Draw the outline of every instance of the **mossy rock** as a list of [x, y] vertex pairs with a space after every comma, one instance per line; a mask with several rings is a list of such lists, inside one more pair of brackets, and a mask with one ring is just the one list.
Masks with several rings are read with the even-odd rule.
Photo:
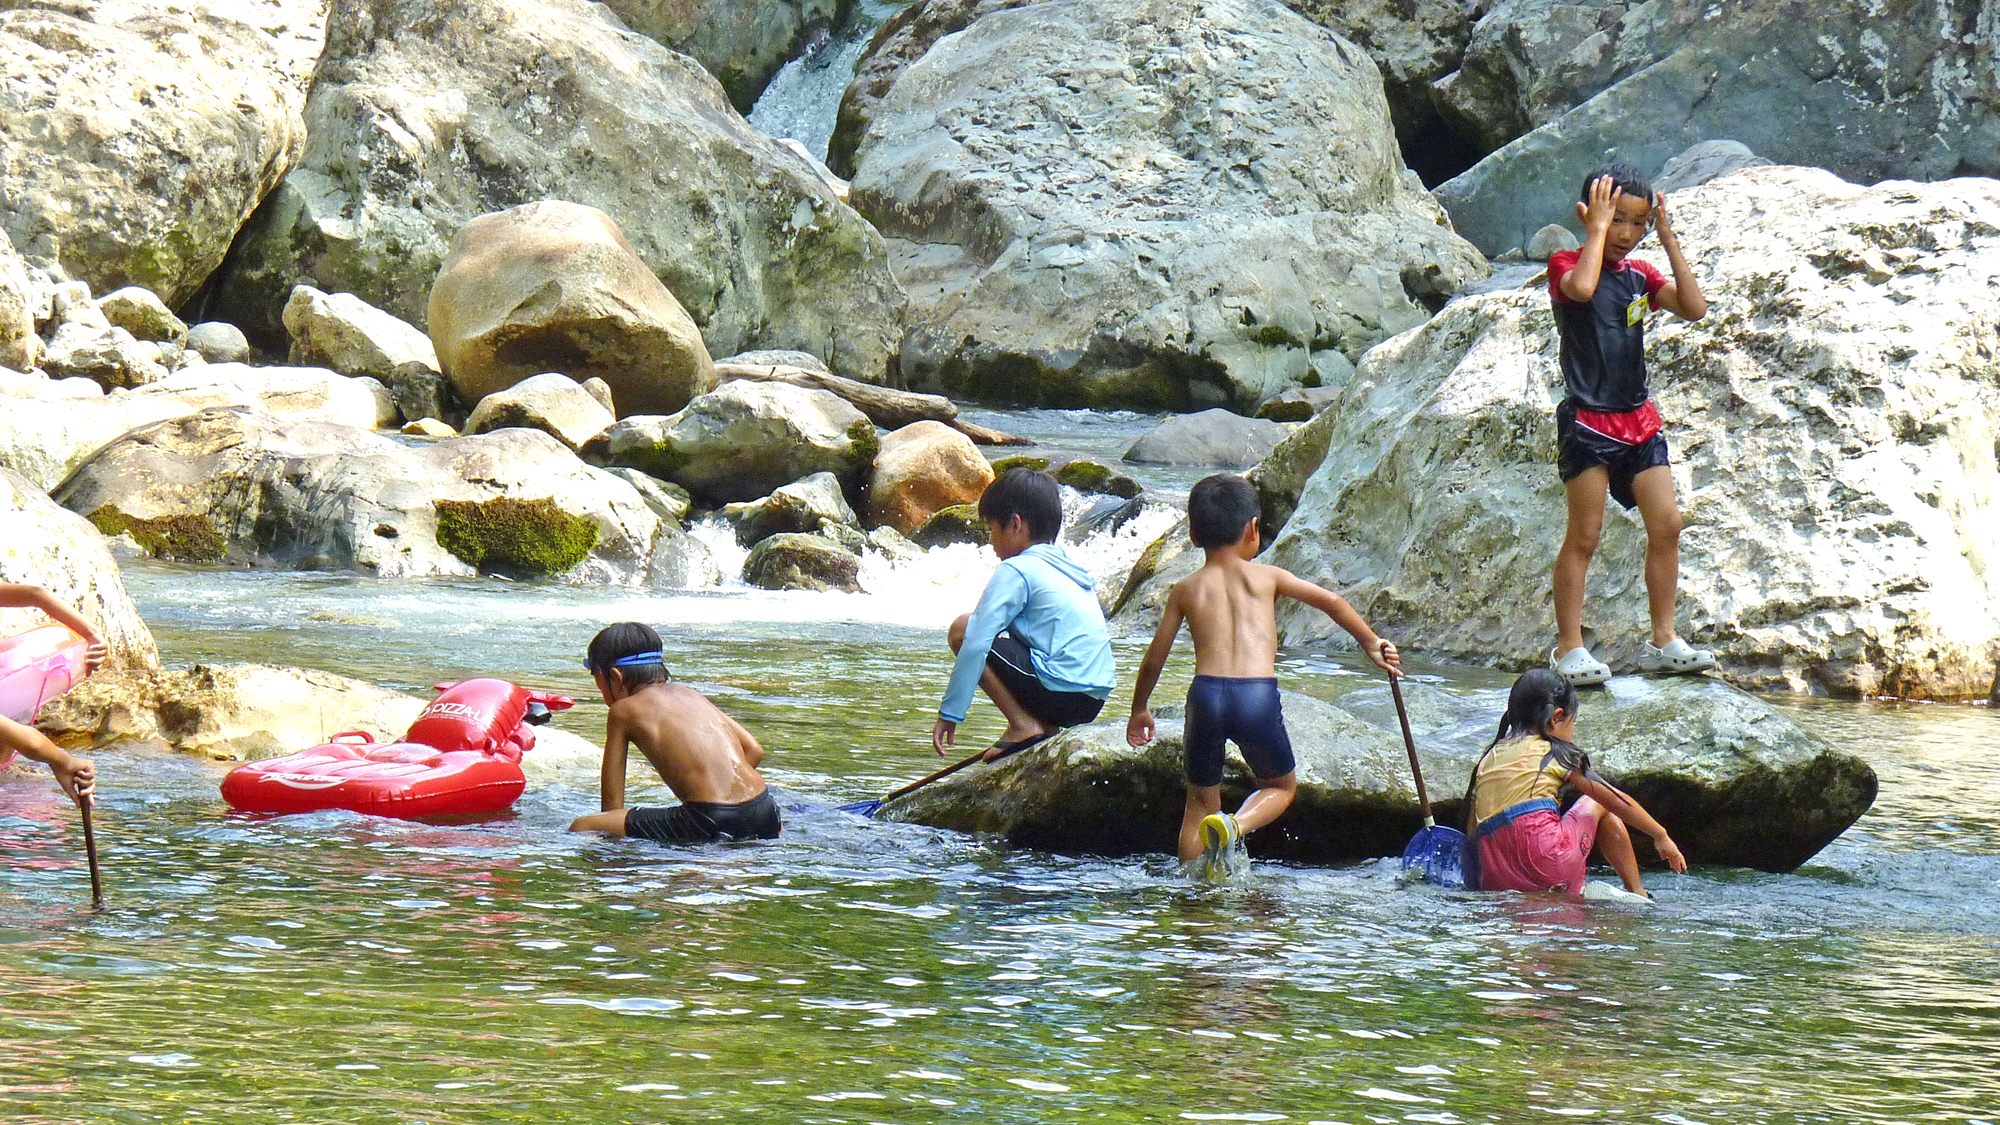
[[829, 538], [815, 534], [784, 533], [768, 537], [752, 548], [744, 563], [744, 578], [748, 582], [763, 589], [860, 592], [862, 588], [859, 582], [860, 557]]
[[1111, 495], [1127, 499], [1140, 496], [1141, 487], [1133, 478], [1118, 473], [1112, 468], [1097, 461], [1081, 458], [1067, 462], [1052, 474], [1057, 482], [1082, 492]]
[[128, 534], [151, 556], [180, 562], [208, 563], [221, 561], [227, 552], [227, 541], [203, 517], [190, 514], [164, 516], [152, 519], [131, 517], [110, 505], [103, 505], [86, 517], [101, 532], [108, 536]]
[[926, 549], [959, 543], [983, 546], [989, 542], [987, 526], [979, 514], [977, 505], [967, 504], [948, 507], [935, 513], [908, 536], [911, 541]]
[[437, 543], [459, 559], [485, 573], [511, 577], [544, 577], [568, 572], [582, 562], [597, 543], [598, 528], [592, 520], [565, 512], [550, 499], [526, 500], [504, 497], [488, 501], [436, 501]]
[[1027, 455], [1016, 455], [993, 461], [991, 467], [996, 479], [1014, 468], [1022, 468], [1038, 471], [1047, 471], [1051, 463], [1050, 459], [1046, 457]]

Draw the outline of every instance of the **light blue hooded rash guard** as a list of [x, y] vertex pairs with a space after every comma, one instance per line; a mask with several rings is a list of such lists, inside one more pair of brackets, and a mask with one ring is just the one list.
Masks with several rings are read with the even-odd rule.
[[1036, 543], [1021, 554], [1000, 562], [970, 619], [938, 715], [953, 723], [964, 722], [994, 639], [1006, 629], [1027, 645], [1038, 679], [1052, 691], [1085, 694], [1101, 700], [1107, 698], [1116, 680], [1105, 620], [1095, 594], [1095, 579], [1055, 544]]

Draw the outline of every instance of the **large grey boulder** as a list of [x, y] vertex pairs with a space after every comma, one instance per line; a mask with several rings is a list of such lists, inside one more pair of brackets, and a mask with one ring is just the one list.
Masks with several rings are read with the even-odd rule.
[[[1709, 681], [1619, 679], [1581, 705], [1578, 737], [1599, 772], [1633, 795], [1662, 821], [1691, 863], [1789, 872], [1804, 863], [1867, 811], [1876, 795], [1877, 779], [1864, 760], [1826, 745], [1756, 698]], [[1163, 718], [1156, 742], [1136, 750], [1126, 744], [1123, 721], [1092, 723], [992, 765], [961, 772], [883, 806], [881, 818], [1002, 836], [1012, 845], [1073, 854], [1117, 855], [1174, 851], [1184, 800], [1181, 722]], [[1406, 757], [1385, 688], [1371, 687], [1332, 703], [1285, 691], [1282, 704], [1298, 763], [1298, 793], [1281, 820], [1247, 839], [1253, 855], [1319, 865], [1400, 854], [1421, 823]], [[1412, 682], [1405, 693], [1438, 823], [1463, 825], [1465, 786], [1505, 704], [1504, 689], [1459, 693]], [[1253, 785], [1249, 769], [1232, 748], [1223, 783], [1225, 808], [1240, 802]], [[1651, 859], [1650, 840], [1635, 832], [1643, 858]]]
[[510, 427], [526, 427], [549, 433], [573, 451], [614, 423], [613, 413], [568, 375], [553, 372], [540, 374], [480, 400], [465, 424], [464, 433], [482, 433]]
[[103, 394], [92, 384], [81, 394], [74, 380], [37, 379], [0, 383], [0, 464], [26, 477], [44, 490], [52, 489], [94, 453], [136, 427], [213, 408], [246, 407], [286, 420], [320, 421], [367, 429], [394, 421], [394, 406], [386, 407], [367, 383], [322, 369], [278, 367], [253, 368], [237, 363], [216, 363], [185, 369], [137, 389]]
[[43, 343], [37, 331], [41, 301], [41, 295], [27, 264], [14, 250], [4, 230], [0, 230], [0, 367], [22, 372], [34, 369], [40, 358]]
[[1652, 184], [1658, 192], [1678, 192], [1746, 168], [1770, 165], [1772, 161], [1765, 159], [1740, 142], [1723, 139], [1699, 142], [1668, 159], [1653, 178]]
[[1134, 441], [1122, 458], [1127, 462], [1197, 466], [1237, 469], [1248, 468], [1265, 459], [1290, 431], [1286, 424], [1240, 415], [1218, 408], [1193, 414], [1170, 417]]
[[[1693, 325], [1658, 315], [1649, 334], [1651, 381], [1676, 456], [1675, 481], [1686, 526], [1681, 542], [1680, 629], [1695, 645], [1716, 649], [1726, 678], [1756, 688], [1953, 698], [1985, 696], [2000, 656], [2000, 584], [1983, 560], [2000, 558], [2000, 469], [1992, 454], [2000, 416], [1989, 329], [2000, 313], [2000, 185], [1987, 178], [1858, 187], [1821, 171], [1768, 166], [1739, 172], [1686, 193], [1678, 225], [1711, 301], [1706, 319]], [[1452, 304], [1426, 326], [1376, 348], [1329, 414], [1335, 419], [1326, 454], [1273, 551], [1276, 563], [1340, 592], [1381, 632], [1433, 655], [1522, 666], [1545, 661], [1553, 637], [1548, 576], [1565, 527], [1564, 496], [1553, 465], [1558, 346], [1545, 290], [1480, 295]], [[1591, 572], [1585, 618], [1597, 656], [1628, 667], [1647, 638], [1641, 521], [1611, 505]], [[1290, 643], [1331, 635], [1314, 613], [1283, 611], [1279, 623]]]
[[[1477, 0], [1287, 0], [1288, 8], [1351, 41], [1372, 57], [1383, 77], [1388, 104], [1405, 152], [1415, 161], [1435, 153], [1448, 162], [1459, 157], [1433, 103], [1432, 82], [1456, 70], [1482, 4]], [[987, 14], [1022, 7], [1039, 0], [916, 0], [883, 23], [856, 66], [856, 77], [843, 94], [827, 162], [839, 175], [853, 176], [855, 151], [882, 101], [905, 67], [922, 57], [942, 37], [963, 30]]]
[[776, 383], [731, 382], [699, 397], [674, 416], [631, 416], [614, 425], [585, 451], [602, 464], [631, 467], [682, 486], [698, 497], [717, 504], [757, 499], [792, 481], [823, 471], [856, 482], [872, 463], [878, 444], [873, 424], [856, 408], [829, 392]]
[[208, 321], [193, 325], [188, 332], [186, 347], [210, 363], [245, 362], [251, 357], [247, 339], [239, 328], [226, 322]]
[[138, 340], [184, 344], [190, 329], [151, 291], [139, 286], [129, 286], [98, 297], [95, 303], [109, 324], [127, 331]]
[[282, 319], [290, 341], [290, 361], [293, 365], [327, 368], [350, 377], [371, 377], [389, 387], [403, 414], [412, 420], [440, 414], [442, 408], [439, 360], [428, 335], [350, 293], [328, 293], [304, 284], [295, 287], [283, 308]]
[[[154, 639], [124, 587], [120, 571], [102, 535], [87, 522], [51, 501], [41, 486], [0, 467], [0, 522], [8, 531], [0, 537], [0, 583], [41, 585], [74, 609], [99, 630], [110, 650], [106, 668], [157, 668], [158, 655]], [[0, 608], [0, 636], [11, 636], [23, 630], [51, 623], [36, 610]]]
[[1339, 420], [1333, 411], [1324, 409], [1282, 439], [1264, 459], [1244, 475], [1257, 488], [1261, 505], [1260, 532], [1266, 544], [1273, 541], [1291, 518], [1306, 483], [1322, 464]]
[[208, 14], [198, 5], [171, 12], [134, 5], [112, 8], [93, 21], [49, 7], [0, 11], [0, 200], [0, 225], [25, 257], [106, 292], [130, 285], [145, 286], [174, 307], [187, 299], [221, 263], [235, 233], [295, 160], [306, 138], [272, 38], [246, 24]]
[[716, 385], [712, 361], [697, 327], [674, 296], [647, 267], [609, 216], [596, 208], [558, 201], [542, 201], [471, 219], [453, 239], [428, 299], [428, 321], [443, 368], [462, 399], [474, 403], [534, 375], [554, 371], [582, 380], [604, 379], [619, 410], [627, 414], [669, 414]]
[[158, 345], [136, 338], [124, 328], [109, 326], [100, 327], [73, 321], [60, 325], [48, 340], [39, 362], [42, 369], [55, 378], [88, 378], [108, 389], [141, 387], [164, 378], [169, 374]]
[[830, 472], [820, 472], [778, 488], [772, 494], [757, 501], [727, 505], [723, 510], [724, 518], [734, 524], [737, 541], [744, 546], [752, 546], [776, 534], [811, 534], [834, 527], [858, 528], [860, 520], [843, 495], [839, 480]]
[[765, 87], [783, 64], [802, 53], [809, 43], [852, 18], [856, 0], [605, 0], [605, 5], [634, 30], [697, 60], [718, 79], [737, 110], [748, 114]]
[[2000, 91], [1985, 28], [2000, 14], [1988, 0], [1966, 0], [1941, 8], [1930, 0], [1886, 0], [1868, 5], [1819, 3], [1814, 0], [1738, 0], [1725, 4], [1634, 3], [1629, 0], [1508, 0], [1480, 20], [1458, 76], [1439, 85], [1440, 104], [1490, 124], [1487, 140], [1505, 145], [1436, 191], [1460, 233], [1490, 255], [1525, 245], [1531, 233], [1548, 222], [1568, 219], [1585, 175], [1611, 155], [1647, 172], [1699, 141], [1726, 136], [1781, 164], [1821, 166], [1858, 182], [1993, 174], [2000, 169]]
[[880, 382], [899, 339], [903, 302], [881, 239], [804, 164], [744, 122], [700, 64], [623, 28], [586, 0], [335, 0], [307, 116], [310, 137], [304, 156], [242, 235], [223, 289], [223, 303], [253, 337], [279, 338], [279, 312], [295, 283], [348, 293], [426, 329], [428, 291], [453, 237], [473, 217], [540, 200], [566, 200], [603, 210], [700, 327], [711, 356], [764, 347], [802, 349], [822, 356], [840, 373]]
[[914, 302], [899, 369], [908, 384], [992, 400], [1052, 405], [1181, 407], [1231, 401], [1246, 409], [1324, 368], [1341, 373], [1375, 341], [1423, 321], [1426, 307], [1487, 270], [1483, 259], [1455, 235], [1399, 156], [1376, 66], [1353, 45], [1269, 0], [1052, 0], [984, 16], [904, 68], [881, 102], [859, 147], [851, 199], [889, 237], [898, 271]]
[[584, 464], [548, 434], [526, 428], [423, 443], [324, 422], [285, 422], [244, 410], [210, 410], [133, 430], [80, 466], [55, 493], [56, 500], [112, 534], [131, 534], [152, 553], [192, 561], [313, 569], [344, 569], [385, 577], [491, 574], [623, 587], [699, 585], [714, 581], [715, 570], [702, 545], [656, 514], [626, 481]]

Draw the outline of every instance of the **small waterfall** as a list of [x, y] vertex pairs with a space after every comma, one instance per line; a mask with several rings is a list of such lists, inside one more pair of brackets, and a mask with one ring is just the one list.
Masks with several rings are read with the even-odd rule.
[[902, 2], [871, 2], [863, 0], [848, 29], [813, 43], [803, 54], [787, 62], [763, 92], [747, 118], [752, 125], [770, 137], [795, 139], [817, 159], [824, 163], [843, 93], [855, 76], [856, 67], [871, 38], [881, 24], [907, 4]]

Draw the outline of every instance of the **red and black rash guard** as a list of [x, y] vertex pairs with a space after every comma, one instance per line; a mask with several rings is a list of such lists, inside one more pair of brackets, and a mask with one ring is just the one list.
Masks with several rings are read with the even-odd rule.
[[1652, 264], [1630, 257], [1602, 270], [1593, 297], [1586, 303], [1571, 302], [1561, 291], [1561, 280], [1578, 262], [1579, 252], [1565, 250], [1549, 257], [1548, 282], [1560, 339], [1560, 362], [1568, 398], [1579, 412], [1624, 413], [1640, 410], [1649, 400], [1644, 359], [1644, 317], [1667, 280]]

